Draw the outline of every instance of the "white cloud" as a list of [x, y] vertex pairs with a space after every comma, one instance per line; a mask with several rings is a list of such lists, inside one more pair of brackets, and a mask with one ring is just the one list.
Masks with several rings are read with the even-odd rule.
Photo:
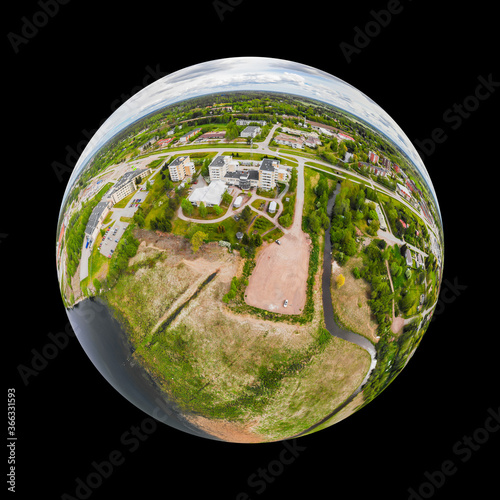
[[127, 125], [151, 112], [178, 101], [210, 93], [234, 90], [265, 90], [291, 93], [314, 98], [335, 105], [361, 118], [384, 133], [406, 152], [426, 180], [435, 196], [431, 181], [418, 153], [404, 133], [389, 115], [369, 97], [346, 82], [321, 70], [299, 63], [278, 59], [255, 57], [242, 57], [210, 61], [182, 69], [164, 77], [137, 93], [113, 113], [91, 140], [80, 157], [68, 186], [72, 184], [75, 177], [90, 157], [108, 140]]

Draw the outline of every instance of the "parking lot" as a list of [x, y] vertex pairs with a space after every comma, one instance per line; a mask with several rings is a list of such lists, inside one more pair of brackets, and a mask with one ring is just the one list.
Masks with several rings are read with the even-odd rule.
[[146, 198], [148, 191], [143, 191], [139, 190], [134, 195], [125, 208], [117, 209], [111, 209], [113, 212], [112, 220], [116, 222], [108, 229], [107, 229], [100, 246], [99, 250], [101, 254], [109, 258], [111, 257], [115, 250], [118, 243], [129, 223], [127, 222], [120, 221], [120, 217], [133, 217], [141, 202]]

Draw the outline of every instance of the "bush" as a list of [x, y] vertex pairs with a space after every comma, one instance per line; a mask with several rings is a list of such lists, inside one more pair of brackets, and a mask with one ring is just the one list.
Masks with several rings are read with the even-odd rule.
[[354, 268], [353, 268], [352, 272], [355, 278], [358, 279], [361, 277], [359, 269], [356, 267]]

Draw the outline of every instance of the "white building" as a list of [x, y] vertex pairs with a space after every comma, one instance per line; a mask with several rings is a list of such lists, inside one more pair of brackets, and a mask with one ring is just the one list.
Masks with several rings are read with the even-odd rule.
[[239, 165], [239, 161], [233, 160], [232, 156], [226, 156], [220, 155], [215, 157], [209, 166], [209, 171], [210, 181], [219, 180], [223, 179], [227, 172], [235, 172]]
[[220, 180], [217, 180], [210, 183], [209, 186], [204, 187], [195, 189], [191, 194], [188, 199], [194, 206], [199, 206], [202, 201], [206, 207], [211, 207], [215, 205], [220, 205], [223, 195], [227, 188], [225, 182]]
[[183, 180], [187, 176], [192, 176], [195, 172], [194, 163], [191, 161], [189, 156], [182, 156], [174, 159], [170, 164], [168, 168], [171, 180], [175, 182]]
[[109, 211], [111, 205], [110, 201], [100, 201], [93, 210], [90, 216], [86, 226], [85, 233], [87, 241], [91, 241], [94, 242], [98, 234], [101, 227], [102, 223]]
[[116, 182], [107, 195], [107, 200], [111, 201], [114, 204], [127, 196], [132, 193], [137, 189], [136, 184], [136, 180], [141, 180], [152, 172], [150, 167], [145, 169], [141, 169], [130, 171], [126, 173]]
[[269, 212], [273, 214], [276, 212], [277, 204], [275, 201], [271, 201], [269, 205]]
[[247, 126], [240, 134], [241, 137], [247, 138], [249, 137], [253, 138], [260, 134], [261, 130], [262, 129], [258, 126]]
[[233, 204], [233, 208], [239, 208], [241, 206], [242, 200], [242, 196], [238, 196], [235, 200]]
[[276, 186], [276, 171], [278, 168], [280, 162], [266, 158], [262, 160], [261, 165], [259, 169], [259, 188], [266, 190], [274, 189]]
[[246, 126], [251, 124], [252, 123], [256, 123], [261, 126], [265, 126], [267, 122], [263, 120], [259, 121], [260, 120], [248, 120], [240, 119], [236, 121], [236, 125], [239, 126]]
[[304, 141], [302, 138], [297, 138], [284, 134], [278, 134], [274, 139], [274, 141], [278, 144], [286, 145], [294, 148], [303, 149]]
[[405, 186], [399, 183], [398, 182], [396, 189], [397, 193], [409, 200], [411, 199], [411, 193], [409, 189]]

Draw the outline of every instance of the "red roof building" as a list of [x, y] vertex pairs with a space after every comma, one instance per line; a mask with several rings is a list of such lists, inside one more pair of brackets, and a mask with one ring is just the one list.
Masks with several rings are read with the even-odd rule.
[[157, 144], [161, 147], [168, 145], [173, 139], [174, 138], [169, 138], [167, 139], [162, 139], [158, 141], [157, 140]]

